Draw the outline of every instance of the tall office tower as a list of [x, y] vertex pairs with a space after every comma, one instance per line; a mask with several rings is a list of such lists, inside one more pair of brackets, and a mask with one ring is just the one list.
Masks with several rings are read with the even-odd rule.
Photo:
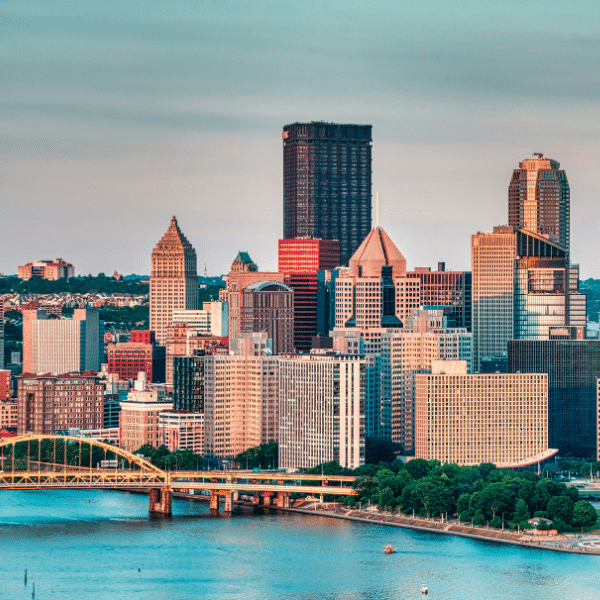
[[103, 354], [100, 349], [103, 344], [103, 330], [101, 335], [100, 330], [103, 325], [99, 320], [99, 310], [89, 308], [85, 309], [74, 309], [73, 319], [60, 319], [52, 318], [43, 310], [23, 310], [23, 373], [46, 373], [59, 374], [71, 372], [100, 371], [101, 358]]
[[510, 373], [548, 373], [548, 441], [550, 447], [559, 449], [562, 456], [573, 456], [593, 460], [597, 454], [597, 435], [596, 380], [600, 373], [600, 340], [577, 339], [577, 328], [558, 328], [551, 333], [551, 339], [541, 341], [521, 340], [513, 340], [508, 343], [508, 368]]
[[155, 332], [158, 343], [164, 346], [166, 329], [172, 323], [174, 310], [196, 310], [198, 306], [198, 294], [197, 261], [195, 251], [179, 228], [175, 217], [173, 216], [168, 230], [153, 250], [151, 260], [150, 293], [150, 329]]
[[406, 320], [406, 328], [389, 332], [383, 336], [381, 359], [382, 374], [388, 372], [387, 381], [388, 390], [382, 390], [382, 395], [390, 398], [389, 413], [385, 415], [393, 441], [402, 444], [404, 452], [413, 452], [415, 444], [415, 376], [420, 373], [431, 373], [433, 361], [464, 361], [467, 370], [471, 372], [472, 362], [472, 335], [463, 328], [448, 328], [443, 310], [427, 310], [417, 310]]
[[296, 351], [306, 352], [310, 350], [312, 340], [317, 334], [318, 290], [318, 270], [332, 270], [339, 265], [339, 242], [335, 240], [309, 239], [280, 239], [278, 247], [278, 271], [286, 276], [285, 283], [294, 290], [294, 342]]
[[104, 398], [104, 385], [96, 373], [89, 371], [84, 373], [64, 374], [58, 376], [25, 374], [17, 377], [18, 401], [18, 434], [23, 435], [28, 433], [41, 434], [52, 434], [58, 430], [67, 430], [71, 428], [88, 429], [103, 428], [104, 414], [103, 408]]
[[432, 366], [432, 374], [416, 374], [416, 434], [415, 457], [460, 465], [478, 465], [482, 463], [492, 463], [501, 468], [514, 468], [535, 465], [556, 455], [558, 450], [548, 448], [548, 382], [546, 374], [467, 374], [464, 362], [461, 370], [456, 363], [437, 361]]
[[428, 267], [416, 267], [414, 271], [406, 273], [408, 278], [418, 279], [420, 283], [418, 292], [421, 306], [444, 307], [450, 323], [455, 327], [465, 328], [471, 332], [472, 320], [472, 303], [471, 294], [472, 280], [470, 272], [446, 271], [445, 262], [439, 262], [437, 271], [433, 271]]
[[474, 354], [474, 370], [479, 371], [484, 360], [506, 356], [508, 339], [548, 339], [551, 327], [569, 326], [586, 327], [586, 296], [579, 293], [578, 265], [569, 265], [567, 252], [564, 247], [538, 234], [509, 226], [494, 227], [493, 233], [479, 233], [472, 236], [472, 287]]
[[108, 357], [108, 373], [113, 373], [124, 379], [136, 379], [141, 371], [146, 372], [148, 381], [153, 382], [165, 382], [165, 347], [156, 345], [154, 341], [154, 331], [133, 331], [131, 340], [141, 340], [137, 341], [110, 343], [107, 345]]
[[205, 455], [212, 459], [223, 460], [231, 460], [238, 454], [252, 447], [278, 440], [278, 357], [271, 355], [267, 333], [245, 333], [239, 337], [249, 343], [243, 343], [238, 339], [232, 347], [233, 354], [205, 356], [204, 370]]
[[283, 183], [284, 217], [283, 238], [318, 238], [339, 240], [341, 263], [345, 265], [371, 229], [372, 126], [311, 122], [286, 125], [283, 129]]
[[570, 190], [565, 171], [559, 170], [560, 164], [556, 161], [546, 158], [540, 153], [536, 153], [533, 158], [523, 160], [519, 164], [519, 169], [514, 170], [509, 187], [509, 225], [517, 227], [536, 233], [559, 244], [568, 251], [570, 239]]
[[279, 358], [279, 467], [294, 470], [312, 467], [330, 461], [337, 461], [342, 467], [355, 469], [364, 463], [365, 441], [364, 422], [365, 362], [359, 355], [300, 355]]

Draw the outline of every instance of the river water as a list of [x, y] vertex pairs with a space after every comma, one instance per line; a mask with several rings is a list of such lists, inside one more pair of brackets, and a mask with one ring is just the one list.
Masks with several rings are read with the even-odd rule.
[[[245, 508], [231, 516], [210, 516], [207, 503], [174, 500], [172, 519], [150, 519], [147, 496], [103, 491], [35, 491], [29, 492], [0, 492], [0, 599], [30, 600], [35, 582], [35, 600], [57, 599], [126, 600], [132, 599], [159, 600], [215, 599], [224, 600], [398, 600], [422, 598], [421, 584], [429, 586], [428, 598], [450, 600], [597, 600], [600, 596], [600, 557], [558, 553], [342, 520]], [[385, 556], [382, 548], [391, 543], [398, 552]], [[24, 586], [24, 569], [28, 570], [28, 584]]]

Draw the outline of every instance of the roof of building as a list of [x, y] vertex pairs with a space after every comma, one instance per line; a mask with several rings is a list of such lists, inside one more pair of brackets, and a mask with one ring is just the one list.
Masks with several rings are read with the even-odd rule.
[[154, 252], [190, 249], [193, 251], [191, 244], [180, 230], [175, 216], [173, 216], [169, 227], [161, 239], [154, 248]]
[[244, 290], [250, 290], [258, 292], [289, 292], [293, 293], [293, 289], [290, 287], [280, 282], [274, 281], [257, 281], [259, 282], [254, 282], [247, 286]]
[[350, 276], [377, 277], [381, 277], [381, 267], [387, 265], [392, 267], [392, 277], [406, 276], [406, 260], [402, 254], [391, 240], [386, 232], [380, 227], [375, 227], [370, 232], [349, 261]]

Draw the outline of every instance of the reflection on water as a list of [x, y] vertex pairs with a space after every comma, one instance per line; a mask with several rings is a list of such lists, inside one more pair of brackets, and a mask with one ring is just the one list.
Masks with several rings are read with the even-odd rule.
[[[284, 598], [294, 600], [396, 600], [421, 598], [421, 584], [429, 585], [429, 598], [451, 600], [525, 600], [594, 600], [599, 597], [596, 578], [600, 557], [562, 554], [368, 524], [244, 508], [232, 516], [210, 516], [207, 504], [175, 500], [173, 519], [150, 519], [146, 496], [103, 491], [34, 492], [1, 492], [0, 497], [0, 598], [30, 599], [32, 582], [36, 587], [36, 599], [138, 599], [182, 600], [202, 598], [253, 600]], [[392, 544], [398, 551], [390, 556], [383, 553], [384, 544]], [[24, 569], [28, 569], [28, 587], [23, 586]]]

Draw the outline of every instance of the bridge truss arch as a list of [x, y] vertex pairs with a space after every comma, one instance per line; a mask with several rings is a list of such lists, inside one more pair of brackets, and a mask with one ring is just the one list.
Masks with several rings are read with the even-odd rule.
[[[58, 486], [72, 488], [150, 488], [165, 485], [169, 475], [147, 460], [120, 448], [94, 439], [60, 435], [27, 434], [22, 436], [0, 439], [0, 489], [8, 485], [12, 489], [40, 489]], [[114, 466], [106, 467], [107, 456], [114, 460]], [[27, 444], [27, 453], [22, 449], [17, 452], [17, 446]], [[105, 461], [102, 467], [94, 466], [103, 460]], [[87, 447], [86, 453], [81, 451]]]

